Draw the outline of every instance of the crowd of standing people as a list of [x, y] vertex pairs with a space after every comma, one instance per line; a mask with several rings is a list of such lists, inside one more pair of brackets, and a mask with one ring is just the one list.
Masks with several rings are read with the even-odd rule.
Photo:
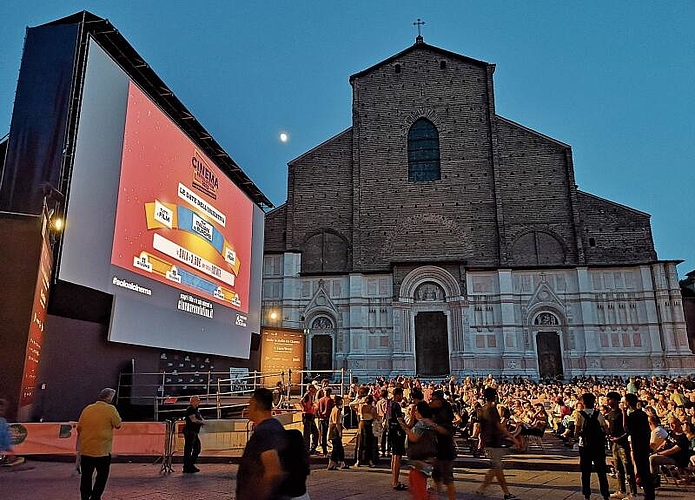
[[[256, 389], [249, 402], [247, 415], [255, 427], [242, 455], [237, 476], [237, 499], [310, 499], [306, 486], [310, 454], [329, 456], [328, 471], [348, 468], [343, 441], [344, 428], [357, 426], [353, 467], [377, 467], [382, 459], [389, 458], [393, 490], [408, 491], [415, 500], [429, 500], [435, 492], [452, 500], [456, 497], [453, 467], [458, 452], [457, 442], [469, 443], [468, 452], [487, 455], [491, 465], [475, 494], [484, 495], [494, 479], [498, 482], [505, 500], [515, 499], [504, 477], [503, 459], [507, 454], [525, 450], [531, 435], [541, 439], [549, 431], [578, 451], [583, 497], [591, 498], [591, 473], [596, 473], [602, 499], [633, 499], [641, 490], [646, 500], [653, 500], [665, 472], [674, 481], [690, 482], [695, 475], [695, 382], [690, 377], [670, 379], [662, 377], [641, 378], [593, 377], [536, 382], [522, 378], [496, 380], [492, 377], [423, 381], [416, 377], [379, 378], [362, 385], [352, 384], [343, 396], [336, 394], [328, 379], [312, 382], [300, 399], [303, 431], [287, 430], [272, 415], [277, 396], [267, 388]], [[81, 498], [92, 500], [100, 498], [108, 479], [113, 432], [122, 422], [112, 402], [115, 391], [108, 388], [100, 393], [97, 402], [84, 409], [78, 423], [78, 449], [82, 469]], [[199, 429], [206, 424], [198, 409], [199, 399], [193, 396], [185, 413], [184, 473], [197, 472], [196, 461], [200, 448]], [[608, 473], [611, 468], [617, 481], [614, 493], [610, 492]], [[402, 468], [408, 471], [408, 486], [400, 482]]]

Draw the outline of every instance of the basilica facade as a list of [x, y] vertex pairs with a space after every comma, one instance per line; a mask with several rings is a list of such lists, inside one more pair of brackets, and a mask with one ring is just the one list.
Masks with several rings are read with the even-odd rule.
[[675, 262], [657, 259], [648, 214], [581, 191], [575, 183], [571, 146], [496, 114], [493, 83], [494, 65], [432, 46], [417, 38], [415, 45], [349, 78], [353, 90], [352, 126], [289, 163], [287, 202], [266, 214], [263, 291], [263, 325], [301, 330], [306, 334], [306, 366], [312, 370], [346, 369], [358, 377], [405, 374], [433, 378], [448, 374], [547, 377], [613, 374], [679, 374], [695, 371], [695, 357], [689, 347]]

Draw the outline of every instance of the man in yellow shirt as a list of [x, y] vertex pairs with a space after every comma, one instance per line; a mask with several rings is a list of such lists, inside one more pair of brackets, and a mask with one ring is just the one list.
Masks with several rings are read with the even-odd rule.
[[[113, 430], [121, 427], [121, 418], [115, 407], [111, 404], [116, 391], [110, 388], [105, 388], [100, 393], [96, 402], [87, 406], [81, 413], [77, 427], [78, 435], [78, 450], [81, 454], [81, 468], [82, 474], [80, 486], [81, 500], [100, 500], [106, 484], [110, 470], [111, 454], [113, 438]], [[96, 478], [92, 484], [93, 474], [96, 469]]]

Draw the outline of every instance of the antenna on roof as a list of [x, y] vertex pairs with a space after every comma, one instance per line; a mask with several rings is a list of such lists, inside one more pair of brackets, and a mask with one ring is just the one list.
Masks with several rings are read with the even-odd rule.
[[423, 43], [423, 38], [421, 35], [421, 26], [425, 24], [425, 21], [422, 21], [419, 17], [416, 22], [412, 24], [417, 27], [418, 35], [416, 38], [416, 43]]

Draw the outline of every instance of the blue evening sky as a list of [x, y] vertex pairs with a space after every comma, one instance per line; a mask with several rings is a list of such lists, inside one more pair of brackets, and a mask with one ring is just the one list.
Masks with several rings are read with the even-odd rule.
[[[498, 65], [494, 76], [497, 114], [573, 146], [576, 182], [582, 190], [651, 214], [654, 239], [659, 259], [685, 259], [678, 269], [681, 276], [695, 268], [695, 163], [695, 0], [627, 1], [586, 0], [581, 2], [480, 0], [372, 1], [238, 1], [124, 1], [22, 0], [3, 10], [0, 28], [0, 137], [8, 133], [26, 26], [36, 26], [85, 9], [110, 20], [276, 206], [286, 199], [287, 162], [351, 126], [351, 90], [348, 77], [412, 45], [416, 34], [413, 21], [424, 19], [423, 36], [428, 44]], [[287, 144], [278, 140], [282, 130], [290, 135]]]

